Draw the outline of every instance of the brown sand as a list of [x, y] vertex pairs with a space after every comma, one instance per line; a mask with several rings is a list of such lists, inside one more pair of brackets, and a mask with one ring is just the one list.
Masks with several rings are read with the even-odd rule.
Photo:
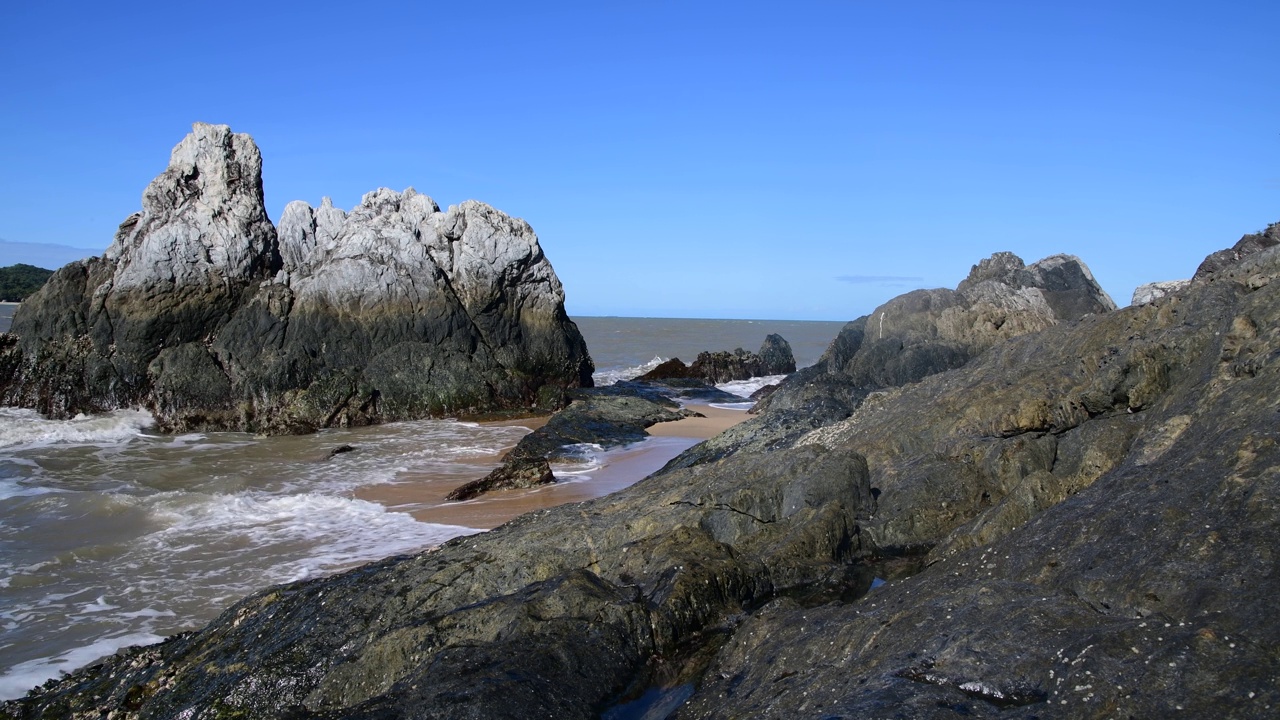
[[688, 418], [676, 421], [656, 424], [648, 428], [648, 435], [660, 437], [685, 437], [701, 439], [709, 438], [745, 420], [749, 417], [746, 411], [717, 408], [706, 405], [689, 405], [688, 408], [705, 416]]
[[[596, 498], [629, 486], [655, 471], [680, 452], [746, 419], [748, 415], [743, 411], [721, 409], [697, 405], [689, 408], [706, 416], [658, 424], [647, 429], [653, 440], [605, 453], [602, 467], [585, 472], [570, 465], [552, 466], [559, 482], [536, 489], [497, 491], [467, 502], [447, 503], [443, 498], [454, 488], [483, 476], [498, 465], [498, 457], [475, 458], [457, 475], [404, 472], [395, 482], [363, 487], [356, 491], [356, 497], [381, 504], [393, 511], [408, 512], [420, 521], [490, 529], [526, 512]], [[521, 425], [532, 429], [546, 422], [544, 417], [493, 423], [505, 425]]]

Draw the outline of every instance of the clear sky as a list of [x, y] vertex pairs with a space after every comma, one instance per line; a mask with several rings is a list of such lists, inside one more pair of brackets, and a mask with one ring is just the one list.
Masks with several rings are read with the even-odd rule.
[[1280, 219], [1280, 65], [1274, 45], [1280, 2], [865, 0], [813, 2], [459, 2], [299, 3], [229, 0], [212, 3], [9, 3], [0, 37], [0, 266], [14, 260], [16, 243], [103, 249], [194, 121], [224, 123], [255, 138], [263, 151], [267, 209], [274, 220], [294, 198], [352, 208], [369, 189], [414, 187], [446, 206], [474, 197], [530, 222], [565, 286], [570, 314], [848, 320], [913, 287], [953, 287], [979, 258], [1010, 249], [1029, 262], [1060, 251], [1080, 256], [1121, 306], [1139, 283], [1190, 276], [1204, 255]]

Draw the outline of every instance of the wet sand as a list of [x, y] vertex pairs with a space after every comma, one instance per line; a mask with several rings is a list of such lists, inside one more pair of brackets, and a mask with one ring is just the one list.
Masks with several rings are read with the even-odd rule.
[[[447, 475], [405, 472], [395, 482], [360, 488], [355, 497], [384, 505], [390, 510], [409, 513], [420, 521], [485, 529], [491, 529], [523, 513], [567, 503], [589, 500], [627, 487], [662, 467], [667, 461], [684, 450], [748, 418], [746, 411], [721, 409], [702, 405], [689, 405], [690, 409], [706, 416], [658, 424], [647, 429], [652, 439], [604, 453], [601, 466], [587, 471], [568, 464], [552, 466], [559, 482], [535, 489], [490, 492], [475, 500], [447, 504], [443, 498], [454, 488], [485, 475], [498, 465], [498, 457], [477, 457], [467, 461], [457, 475]], [[518, 425], [533, 428], [545, 423], [545, 418], [530, 418], [493, 424]]]

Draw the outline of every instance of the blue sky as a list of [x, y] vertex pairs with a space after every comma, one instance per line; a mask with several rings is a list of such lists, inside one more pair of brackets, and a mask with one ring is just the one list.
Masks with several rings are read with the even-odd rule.
[[352, 208], [369, 189], [416, 187], [444, 206], [475, 197], [530, 222], [565, 286], [570, 314], [847, 320], [912, 287], [953, 287], [979, 258], [1010, 249], [1029, 262], [1058, 251], [1080, 255], [1122, 306], [1138, 283], [1189, 276], [1204, 255], [1280, 219], [1280, 68], [1272, 47], [1280, 3], [946, 1], [543, 3], [216, 3], [21, 3], [7, 8], [0, 32], [0, 238], [11, 243], [59, 244], [101, 251], [194, 121], [222, 123], [253, 136], [263, 151], [267, 209], [274, 220], [294, 198]]

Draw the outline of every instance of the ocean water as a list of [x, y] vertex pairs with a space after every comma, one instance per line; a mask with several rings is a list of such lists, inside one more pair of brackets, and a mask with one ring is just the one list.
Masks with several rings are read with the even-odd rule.
[[[431, 523], [367, 499], [372, 488], [395, 486], [405, 478], [435, 478], [455, 486], [484, 475], [529, 430], [518, 426], [427, 420], [290, 437], [259, 437], [242, 433], [156, 434], [148, 413], [130, 410], [66, 421], [47, 421], [32, 411], [0, 407], [0, 699], [18, 697], [37, 684], [129, 645], [155, 642], [168, 635], [202, 626], [239, 598], [273, 584], [328, 574], [392, 554], [423, 549], [479, 529], [449, 520], [447, 508], [437, 507]], [[632, 376], [671, 356], [690, 361], [702, 350], [757, 349], [767, 333], [778, 332], [789, 340], [801, 366], [813, 363], [842, 326], [838, 323], [682, 320], [628, 318], [576, 318], [597, 363], [597, 385]], [[561, 468], [572, 483], [589, 483], [600, 457], [578, 469]], [[726, 386], [744, 396], [774, 377]], [[655, 437], [654, 444], [675, 453], [689, 444]], [[357, 451], [331, 455], [341, 445], [354, 445]]]
[[778, 333], [791, 345], [799, 368], [815, 363], [843, 326], [843, 322], [809, 321], [684, 319], [596, 317], [574, 317], [575, 321], [586, 341], [596, 365], [596, 385], [607, 385], [619, 379], [630, 379], [646, 372], [662, 361], [677, 358], [691, 364], [702, 351], [734, 350], [739, 347], [753, 352], [758, 351], [767, 334]]
[[4, 303], [0, 303], [0, 332], [7, 332], [10, 328], [12, 321], [12, 317], [14, 312], [18, 306], [16, 304]]

